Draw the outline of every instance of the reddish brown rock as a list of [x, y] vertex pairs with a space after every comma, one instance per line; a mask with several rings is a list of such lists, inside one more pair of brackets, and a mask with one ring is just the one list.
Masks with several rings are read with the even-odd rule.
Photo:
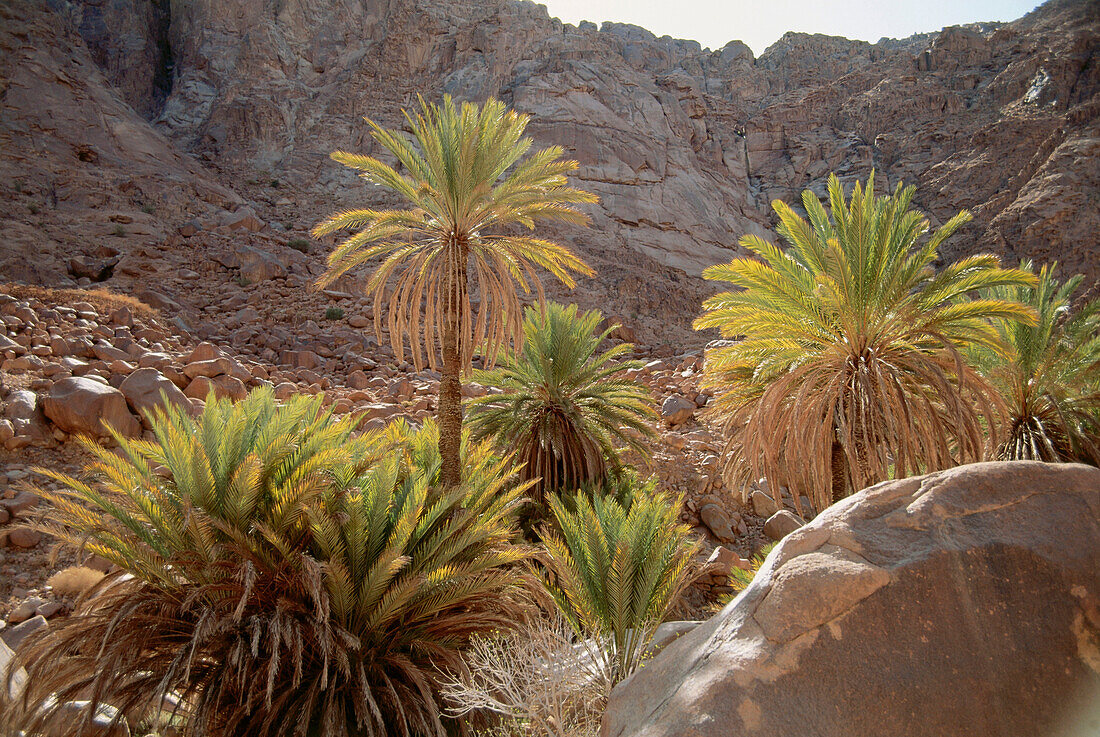
[[157, 407], [167, 402], [187, 411], [191, 410], [188, 399], [178, 387], [154, 368], [141, 368], [130, 374], [119, 386], [133, 412], [143, 419]]
[[70, 377], [54, 383], [44, 398], [43, 407], [46, 416], [61, 429], [70, 433], [86, 433], [102, 437], [109, 436], [105, 426], [109, 425], [125, 436], [135, 436], [140, 433], [140, 422], [128, 409], [126, 398], [118, 389], [85, 377]]

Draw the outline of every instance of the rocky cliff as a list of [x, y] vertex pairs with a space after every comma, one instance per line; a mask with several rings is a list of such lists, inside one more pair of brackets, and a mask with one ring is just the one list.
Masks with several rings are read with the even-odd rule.
[[[332, 149], [372, 150], [361, 115], [397, 126], [401, 108], [446, 92], [467, 100], [495, 95], [534, 117], [530, 129], [540, 144], [560, 143], [581, 163], [580, 184], [601, 195], [590, 229], [558, 232], [599, 270], [572, 298], [621, 316], [648, 343], [692, 341], [689, 324], [708, 288], [697, 275], [706, 266], [733, 257], [741, 234], [768, 231], [772, 198], [792, 200], [806, 187], [822, 192], [829, 171], [852, 181], [875, 169], [881, 185], [917, 184], [917, 203], [938, 223], [965, 207], [974, 211], [975, 222], [951, 241], [944, 256], [992, 249], [1009, 260], [1057, 258], [1068, 269], [1100, 279], [1100, 5], [1090, 0], [1053, 0], [1017, 22], [948, 28], [939, 33], [872, 44], [819, 35], [787, 34], [758, 58], [737, 40], [716, 51], [623, 24], [564, 26], [537, 4], [507, 0], [263, 0], [171, 2], [167, 0], [9, 0], [0, 7], [0, 185], [6, 192], [0, 211], [0, 278], [65, 284], [76, 277], [68, 259], [119, 259], [113, 280], [130, 291], [154, 271], [186, 265], [212, 279], [228, 280], [228, 267], [206, 263], [235, 242], [210, 228], [182, 241], [176, 228], [193, 218], [216, 224], [224, 211], [250, 206], [273, 253], [338, 205], [386, 201], [327, 158]], [[161, 285], [201, 319], [203, 294], [170, 280]], [[324, 249], [317, 245], [298, 267], [304, 279], [316, 272]]]

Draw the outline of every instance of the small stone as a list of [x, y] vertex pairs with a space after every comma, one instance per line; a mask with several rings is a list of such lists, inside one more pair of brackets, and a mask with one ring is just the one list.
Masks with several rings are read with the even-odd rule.
[[353, 389], [359, 390], [366, 389], [370, 384], [370, 379], [364, 371], [358, 369], [347, 376], [347, 385]]
[[205, 341], [198, 344], [187, 357], [183, 362], [186, 364], [212, 360], [223, 355], [222, 351], [215, 345]]
[[23, 512], [34, 509], [39, 503], [39, 497], [32, 493], [28, 492], [18, 492], [14, 498], [0, 500], [0, 507], [6, 509], [12, 517], [16, 517], [21, 516]]
[[60, 602], [56, 601], [50, 601], [42, 604], [35, 610], [35, 614], [45, 617], [46, 619], [50, 619], [59, 613], [64, 609], [64, 605]]
[[232, 367], [232, 363], [229, 358], [223, 357], [220, 357], [208, 360], [192, 362], [183, 367], [183, 373], [188, 377], [193, 379], [200, 376], [211, 378], [222, 375], [230, 374]]
[[732, 528], [733, 523], [729, 514], [720, 506], [714, 503], [707, 503], [701, 508], [699, 514], [701, 520], [720, 541], [727, 542], [732, 542], [737, 538]]
[[[71, 701], [63, 704], [58, 711], [59, 717], [65, 729], [72, 729], [81, 728], [79, 732], [72, 732], [68, 733], [80, 737], [130, 737], [130, 731], [126, 719], [120, 715], [117, 709], [107, 704], [99, 704], [96, 708], [90, 724], [86, 723], [86, 715], [91, 706], [91, 701]], [[60, 734], [50, 732], [47, 737], [61, 737]]]
[[696, 407], [695, 403], [680, 394], [671, 394], [663, 403], [661, 409], [661, 415], [663, 420], [671, 426], [682, 424], [694, 418], [694, 414]]
[[0, 638], [13, 650], [17, 650], [19, 646], [29, 635], [38, 630], [48, 626], [47, 620], [40, 615], [36, 615], [17, 625], [6, 628], [0, 632]]
[[17, 624], [26, 621], [35, 615], [37, 609], [47, 602], [39, 597], [32, 597], [25, 600], [11, 610], [8, 616], [8, 620], [13, 624]]
[[[14, 658], [15, 654], [12, 648], [2, 639], [0, 639], [0, 684], [2, 684], [10, 677], [8, 694], [13, 701], [21, 694], [26, 684], [27, 676], [25, 670], [21, 667], [13, 673], [9, 673], [9, 665]], [[2, 633], [0, 633], [0, 638], [2, 638]], [[4, 629], [0, 626], [0, 630]]]
[[766, 519], [770, 517], [778, 511], [778, 506], [774, 500], [766, 493], [762, 491], [753, 491], [750, 498], [754, 510], [757, 515]]
[[789, 511], [784, 509], [778, 511], [766, 520], [764, 527], [764, 532], [770, 539], [778, 541], [787, 535], [803, 526], [805, 523], [794, 514]]
[[12, 546], [27, 549], [32, 548], [38, 545], [42, 538], [42, 533], [28, 528], [20, 527], [9, 531], [7, 537], [9, 542]]

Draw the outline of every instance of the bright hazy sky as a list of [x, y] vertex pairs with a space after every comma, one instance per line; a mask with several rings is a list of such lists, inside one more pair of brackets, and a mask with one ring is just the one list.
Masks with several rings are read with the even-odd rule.
[[657, 35], [696, 40], [715, 51], [734, 39], [745, 41], [757, 56], [788, 30], [841, 36], [874, 42], [883, 37], [903, 38], [918, 33], [937, 31], [946, 26], [982, 21], [1008, 21], [1021, 17], [1041, 3], [1036, 0], [535, 0], [546, 5], [550, 14], [575, 25], [584, 19], [600, 25], [605, 20], [629, 23], [644, 27]]

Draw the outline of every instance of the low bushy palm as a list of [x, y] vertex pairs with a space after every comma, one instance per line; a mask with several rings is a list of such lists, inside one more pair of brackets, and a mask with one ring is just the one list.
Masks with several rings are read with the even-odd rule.
[[641, 362], [621, 359], [633, 347], [622, 343], [598, 353], [598, 348], [615, 327], [597, 331], [603, 317], [598, 310], [580, 312], [575, 304], [567, 307], [551, 302], [543, 307], [528, 307], [523, 324], [524, 338], [522, 351], [516, 356], [503, 356], [495, 370], [474, 373], [477, 381], [502, 388], [503, 392], [470, 400], [467, 405], [472, 439], [493, 438], [499, 448], [514, 453], [523, 479], [534, 481], [537, 492], [576, 489], [587, 483], [602, 484], [619, 465], [616, 442], [645, 453], [642, 438], [654, 435], [649, 422], [657, 417], [649, 391], [639, 383], [621, 376], [625, 369], [641, 367]]
[[679, 521], [680, 501], [655, 492], [651, 483], [631, 494], [632, 502], [627, 508], [610, 496], [577, 494], [569, 505], [554, 496], [549, 501], [557, 525], [543, 533], [545, 574], [544, 583], [566, 620], [578, 635], [599, 642], [608, 661], [606, 672], [612, 685], [636, 670], [653, 633], [693, 578], [692, 560], [700, 544], [691, 538], [690, 529]]
[[963, 210], [925, 240], [929, 221], [911, 206], [915, 188], [898, 186], [891, 196], [875, 197], [873, 174], [865, 187], [857, 183], [848, 200], [836, 175], [829, 179], [830, 213], [808, 189], [802, 198], [808, 221], [780, 200], [772, 203], [780, 222], [776, 232], [789, 246], [784, 250], [755, 235], [745, 236], [739, 243], [755, 255], [706, 269], [703, 276], [739, 287], [707, 299], [696, 329], [715, 328], [735, 342], [707, 353], [705, 385], [717, 392], [712, 411], [723, 421], [728, 440], [726, 473], [731, 485], [744, 487], [753, 479], [766, 476], [775, 488], [789, 484], [797, 501], [805, 493], [819, 511], [844, 495], [879, 481], [980, 460], [987, 454], [987, 434], [999, 431], [1004, 406], [997, 392], [963, 359], [963, 351], [973, 345], [995, 346], [999, 340], [989, 320], [1035, 321], [1030, 308], [1010, 299], [972, 297], [978, 290], [1000, 286], [1031, 286], [1035, 277], [1020, 269], [1002, 269], [994, 255], [974, 255], [935, 270], [939, 246], [971, 217]]
[[[994, 323], [1003, 344], [996, 350], [986, 348], [973, 351], [970, 358], [1000, 392], [1009, 409], [1006, 435], [997, 448], [996, 457], [1009, 460], [1037, 460], [1049, 462], [1084, 462], [1100, 466], [1100, 298], [1071, 309], [1073, 296], [1084, 279], [1078, 274], [1062, 284], [1054, 277], [1056, 263], [1039, 269], [1037, 286], [1006, 287], [990, 291], [992, 297], [1023, 302], [1036, 310], [1038, 320], [1034, 326], [1000, 319]], [[1021, 267], [1030, 271], [1033, 265], [1026, 261]]]
[[54, 507], [43, 527], [60, 539], [111, 560], [127, 575], [110, 575], [66, 618], [34, 638], [19, 655], [30, 676], [22, 699], [0, 705], [0, 721], [36, 735], [61, 715], [43, 703], [91, 697], [134, 715], [156, 707], [168, 693], [179, 696], [183, 735], [319, 736], [444, 734], [437, 702], [439, 669], [461, 667], [459, 650], [472, 635], [506, 627], [522, 604], [512, 565], [526, 553], [512, 545], [512, 512], [523, 489], [509, 483], [510, 467], [481, 446], [466, 448], [464, 484], [442, 488], [436, 428], [429, 422], [418, 432], [400, 424], [385, 432], [352, 437], [353, 420], [334, 420], [315, 399], [296, 398], [279, 407], [269, 391], [257, 391], [238, 404], [210, 400], [198, 422], [170, 407], [152, 416], [154, 442], [117, 437], [120, 454], [86, 443], [95, 460], [87, 481], [47, 471], [65, 490], [38, 490]]

